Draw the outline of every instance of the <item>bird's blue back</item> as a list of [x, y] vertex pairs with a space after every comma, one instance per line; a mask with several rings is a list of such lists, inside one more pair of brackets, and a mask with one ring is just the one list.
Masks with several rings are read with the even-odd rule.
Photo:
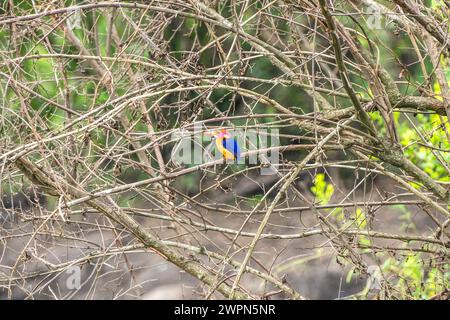
[[234, 138], [230, 138], [226, 139], [223, 139], [222, 144], [225, 149], [229, 151], [234, 155], [236, 160], [239, 160], [240, 158], [240, 149], [237, 140]]

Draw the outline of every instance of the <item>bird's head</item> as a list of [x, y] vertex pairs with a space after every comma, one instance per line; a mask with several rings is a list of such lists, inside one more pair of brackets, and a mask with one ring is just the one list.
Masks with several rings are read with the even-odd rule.
[[210, 135], [215, 137], [216, 138], [223, 138], [227, 139], [232, 137], [231, 136], [226, 129], [217, 129], [219, 130], [215, 130], [208, 132], [204, 133], [207, 135]]

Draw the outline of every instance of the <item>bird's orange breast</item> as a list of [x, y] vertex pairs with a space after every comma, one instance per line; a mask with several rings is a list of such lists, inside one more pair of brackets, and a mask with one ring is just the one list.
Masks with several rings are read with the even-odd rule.
[[219, 151], [220, 152], [221, 152], [224, 158], [228, 160], [232, 160], [236, 159], [235, 155], [231, 152], [223, 147], [223, 138], [220, 138], [216, 139], [216, 145]]

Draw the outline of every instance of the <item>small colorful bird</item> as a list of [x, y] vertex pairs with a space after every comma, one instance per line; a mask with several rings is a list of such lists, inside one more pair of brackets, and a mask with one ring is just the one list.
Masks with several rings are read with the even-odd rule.
[[215, 130], [209, 133], [205, 133], [215, 137], [215, 142], [217, 147], [219, 151], [223, 156], [225, 160], [234, 160], [236, 161], [240, 159], [240, 149], [238, 143], [236, 139], [231, 137], [231, 135], [224, 128], [219, 130]]

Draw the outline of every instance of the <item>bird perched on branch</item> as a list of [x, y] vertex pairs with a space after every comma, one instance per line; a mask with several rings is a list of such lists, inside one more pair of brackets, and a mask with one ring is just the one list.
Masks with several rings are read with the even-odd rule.
[[240, 149], [237, 140], [230, 135], [227, 130], [223, 129], [215, 130], [211, 132], [207, 132], [206, 134], [215, 137], [215, 142], [217, 147], [219, 151], [223, 156], [225, 160], [234, 160], [236, 161], [240, 159]]

